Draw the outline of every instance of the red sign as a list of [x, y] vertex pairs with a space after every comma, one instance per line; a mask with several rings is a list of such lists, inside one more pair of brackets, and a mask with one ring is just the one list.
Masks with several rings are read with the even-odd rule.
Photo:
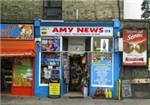
[[41, 36], [113, 36], [113, 27], [102, 27], [96, 26], [98, 27], [94, 26], [96, 27], [81, 26], [77, 27], [71, 26], [56, 26], [58, 27], [54, 26], [50, 27], [49, 27], [44, 26], [40, 27], [40, 30]]
[[[77, 32], [103, 32], [103, 27], [94, 27], [96, 28], [92, 27], [77, 27]], [[73, 29], [75, 28], [71, 27], [56, 27], [54, 28], [53, 28], [52, 32], [73, 32]]]
[[130, 30], [127, 29], [123, 30], [123, 65], [139, 65], [137, 66], [146, 65], [147, 63], [147, 31], [145, 30]]

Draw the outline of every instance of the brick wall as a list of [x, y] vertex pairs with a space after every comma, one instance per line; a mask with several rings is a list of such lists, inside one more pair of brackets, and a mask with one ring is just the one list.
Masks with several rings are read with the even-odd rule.
[[2, 22], [16, 22], [20, 21], [22, 22], [27, 21], [31, 21], [36, 18], [42, 18], [42, 7], [43, 5], [42, 0], [1, 0], [1, 16]]
[[[117, 0], [63, 0], [62, 7], [63, 5], [62, 9], [63, 7], [63, 13], [62, 13], [64, 21], [65, 20], [76, 20], [76, 12], [78, 8], [78, 20], [81, 21], [94, 21], [105, 20], [109, 20], [113, 18], [118, 18], [118, 11]], [[123, 0], [119, 0], [121, 1]]]
[[[113, 18], [118, 18], [118, 11], [117, 0], [62, 0], [62, 19], [68, 21], [75, 21], [76, 19], [76, 11], [78, 8], [78, 20], [81, 21], [97, 21], [106, 20], [110, 20]], [[16, 22], [20, 21], [22, 22], [27, 21], [31, 21], [36, 18], [42, 18], [43, 12], [43, 0], [0, 0], [2, 5], [1, 6], [2, 13], [1, 14], [2, 18], [2, 22]], [[122, 2], [119, 3], [122, 4]], [[119, 0], [121, 1], [123, 0]]]

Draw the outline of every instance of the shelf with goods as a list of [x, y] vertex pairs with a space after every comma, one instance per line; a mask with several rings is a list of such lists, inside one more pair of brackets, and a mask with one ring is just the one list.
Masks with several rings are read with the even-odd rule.
[[1, 64], [1, 78], [2, 76], [1, 81], [2, 91], [8, 91], [6, 90], [10, 91], [12, 84], [12, 72], [13, 74], [12, 67], [12, 63], [13, 59], [3, 58], [0, 60], [2, 61]]
[[7, 86], [12, 84], [12, 72], [6, 72], [5, 71], [4, 76], [5, 83]]

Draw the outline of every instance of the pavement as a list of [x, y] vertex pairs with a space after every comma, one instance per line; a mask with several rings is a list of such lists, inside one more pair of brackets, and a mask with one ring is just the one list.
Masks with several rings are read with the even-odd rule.
[[1, 105], [150, 105], [150, 99], [128, 99], [118, 100], [102, 99], [92, 99], [91, 97], [81, 98], [71, 98], [67, 97], [57, 98], [53, 99], [55, 98], [39, 97], [34, 97], [36, 96], [30, 97], [13, 96], [1, 96]]

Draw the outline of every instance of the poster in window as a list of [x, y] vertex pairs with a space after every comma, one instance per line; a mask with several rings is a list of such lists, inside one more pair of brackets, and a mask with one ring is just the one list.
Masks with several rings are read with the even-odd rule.
[[42, 39], [42, 51], [59, 51], [60, 49], [60, 40], [57, 38], [53, 38], [49, 37], [48, 39]]
[[[49, 68], [48, 69], [48, 65], [47, 67], [42, 67], [41, 70], [42, 68], [41, 73], [41, 83], [45, 83], [43, 84], [48, 83], [49, 83], [51, 77], [51, 73], [52, 69]], [[52, 68], [52, 66], [50, 67]]]
[[123, 65], [127, 65], [130, 66], [135, 65], [140, 66], [147, 65], [147, 31], [145, 30], [138, 30], [124, 29], [123, 32]]
[[40, 73], [40, 84], [43, 85], [47, 85], [49, 83], [50, 79], [56, 77], [54, 78], [59, 78], [60, 63], [60, 53], [58, 52], [42, 52], [41, 57], [41, 69], [39, 73]]
[[113, 70], [112, 66], [113, 68], [112, 63], [112, 55], [111, 53], [103, 54], [93, 53], [92, 58], [93, 59], [92, 62], [91, 78], [91, 83], [92, 87], [113, 87]]
[[23, 59], [19, 58], [16, 58], [14, 61], [14, 66], [13, 71], [14, 69], [13, 74], [13, 86], [32, 86], [32, 60], [29, 58], [21, 58]]

